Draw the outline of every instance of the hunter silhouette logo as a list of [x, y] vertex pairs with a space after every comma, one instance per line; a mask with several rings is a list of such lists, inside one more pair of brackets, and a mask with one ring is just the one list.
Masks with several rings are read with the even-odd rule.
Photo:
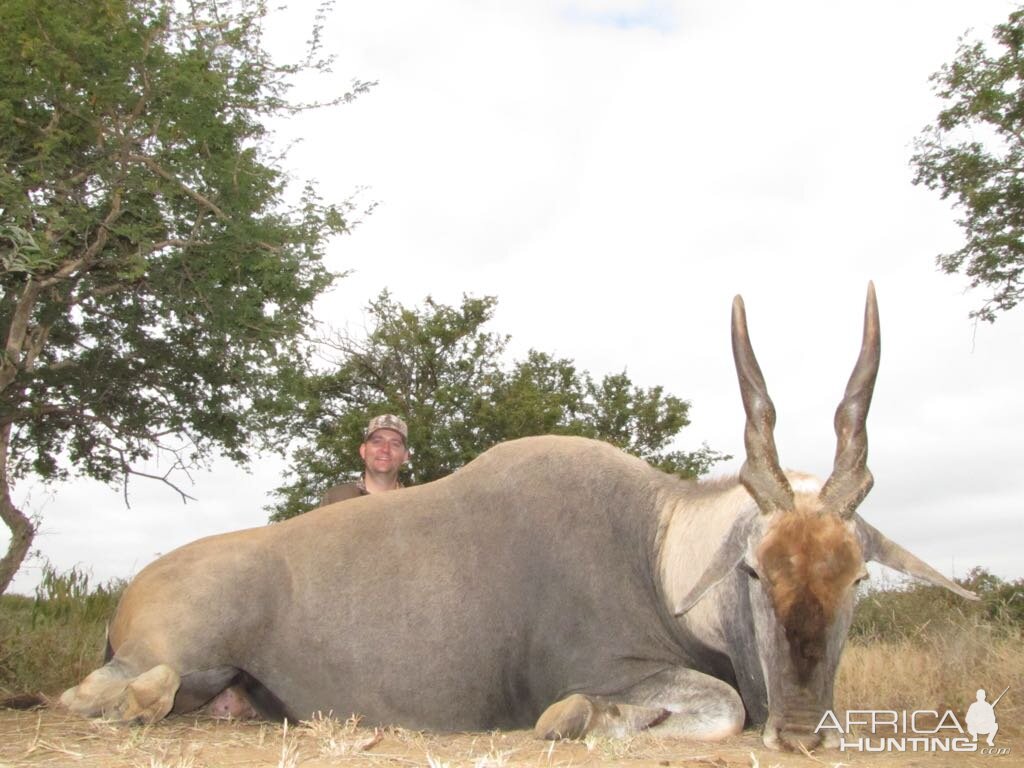
[[987, 736], [986, 742], [989, 747], [994, 746], [994, 738], [998, 730], [998, 724], [995, 717], [995, 707], [1008, 689], [1008, 686], [991, 704], [986, 701], [986, 693], [984, 689], [979, 689], [976, 694], [976, 701], [969, 706], [966, 715], [966, 729], [976, 743], [979, 735]]

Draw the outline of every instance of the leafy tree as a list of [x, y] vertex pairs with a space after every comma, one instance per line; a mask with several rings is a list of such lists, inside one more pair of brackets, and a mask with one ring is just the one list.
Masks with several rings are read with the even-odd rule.
[[934, 125], [927, 128], [916, 141], [916, 151], [911, 161], [916, 170], [914, 182], [940, 191], [943, 198], [952, 198], [962, 215], [958, 222], [966, 236], [966, 244], [956, 252], [940, 255], [936, 262], [947, 273], [965, 272], [974, 288], [984, 285], [993, 292], [981, 307], [971, 312], [972, 317], [992, 322], [998, 313], [1011, 309], [1020, 302], [1024, 288], [1024, 87], [1024, 10], [1018, 9], [994, 29], [995, 50], [984, 42], [961, 40], [954, 61], [932, 76], [937, 94], [946, 102]]
[[[11, 502], [12, 483], [30, 474], [47, 481], [74, 473], [123, 484], [159, 456], [169, 473], [201, 463], [216, 451], [243, 462], [251, 446], [267, 444], [295, 410], [292, 400], [305, 359], [298, 336], [310, 319], [311, 302], [334, 280], [321, 261], [326, 237], [346, 231], [347, 203], [340, 208], [324, 204], [309, 185], [301, 195], [289, 195], [265, 127], [268, 119], [317, 105], [293, 105], [287, 98], [289, 84], [300, 71], [323, 71], [329, 63], [318, 59], [320, 28], [316, 22], [305, 61], [275, 66], [261, 42], [267, 9], [261, 0], [0, 0], [0, 339], [0, 515], [12, 533], [9, 549], [0, 563], [0, 592], [7, 586], [31, 545], [35, 525]], [[358, 82], [342, 101], [368, 86]]]
[[535, 351], [507, 366], [503, 361], [509, 337], [483, 329], [493, 316], [497, 299], [464, 297], [460, 307], [448, 306], [427, 298], [422, 307], [411, 308], [398, 304], [386, 291], [369, 304], [370, 329], [364, 338], [340, 333], [324, 344], [333, 361], [332, 369], [311, 379], [311, 404], [304, 418], [312, 426], [310, 438], [293, 453], [291, 482], [277, 489], [278, 502], [270, 507], [272, 520], [284, 520], [316, 506], [323, 491], [333, 484], [356, 478], [363, 469], [358, 450], [368, 418], [388, 411], [409, 421], [411, 457], [403, 481], [418, 484], [446, 476], [497, 442], [529, 435], [554, 433], [586, 436], [606, 440], [668, 471], [690, 478], [707, 471], [714, 462], [727, 458], [705, 446], [692, 453], [664, 449], [688, 422], [689, 403], [664, 392], [661, 386], [646, 389], [635, 386], [625, 373], [606, 376], [599, 382], [567, 360]]

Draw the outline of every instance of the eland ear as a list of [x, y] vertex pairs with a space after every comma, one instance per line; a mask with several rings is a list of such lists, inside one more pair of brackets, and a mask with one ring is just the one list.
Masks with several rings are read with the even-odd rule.
[[854, 515], [863, 550], [865, 560], [871, 560], [934, 585], [942, 587], [968, 600], [980, 600], [978, 596], [947, 578], [904, 548], [889, 539], [876, 529], [864, 521], [859, 515]]
[[760, 513], [755, 509], [737, 519], [730, 530], [726, 538], [696, 583], [685, 596], [673, 607], [674, 616], [682, 616], [698, 603], [705, 594], [733, 571], [745, 557], [749, 538], [754, 523]]

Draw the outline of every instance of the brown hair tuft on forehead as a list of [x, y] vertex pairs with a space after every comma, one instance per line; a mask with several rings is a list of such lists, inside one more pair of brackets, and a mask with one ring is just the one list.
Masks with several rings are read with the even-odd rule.
[[796, 511], [779, 515], [764, 537], [757, 551], [758, 562], [777, 616], [784, 628], [799, 681], [806, 682], [813, 668], [823, 659], [828, 629], [839, 606], [862, 566], [862, 553], [857, 539], [838, 516]]

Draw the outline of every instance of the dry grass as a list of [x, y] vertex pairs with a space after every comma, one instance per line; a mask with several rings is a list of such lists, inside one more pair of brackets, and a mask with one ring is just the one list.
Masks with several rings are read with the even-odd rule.
[[852, 642], [847, 646], [837, 676], [836, 709], [952, 710], [960, 719], [974, 700], [977, 689], [984, 688], [992, 700], [1008, 687], [996, 710], [1001, 735], [1021, 734], [1024, 717], [1024, 647], [1019, 635], [997, 630], [985, 625], [963, 625], [938, 632], [923, 632], [914, 637], [886, 641]]
[[[766, 751], [753, 730], [715, 745], [661, 738], [646, 734], [625, 739], [589, 739], [582, 742], [542, 742], [523, 731], [480, 733], [429, 734], [397, 728], [377, 730], [324, 718], [286, 728], [264, 723], [173, 717], [149, 727], [132, 727], [84, 721], [51, 711], [33, 713], [0, 711], [0, 765], [4, 768], [35, 768], [42, 766], [93, 768], [398, 768], [598, 768], [623, 765], [632, 768], [855, 768], [1006, 768], [1023, 764], [1024, 740], [998, 738], [1012, 752], [998, 759], [972, 755], [943, 756], [858, 754], [831, 752], [781, 753]], [[350, 746], [336, 755], [336, 747], [343, 743]]]
[[383, 731], [375, 728], [369, 736], [359, 725], [360, 717], [352, 715], [343, 723], [332, 717], [330, 712], [326, 716], [318, 712], [312, 719], [301, 723], [301, 731], [311, 736], [316, 742], [318, 754], [323, 757], [341, 757], [358, 754], [370, 750], [383, 740]]

